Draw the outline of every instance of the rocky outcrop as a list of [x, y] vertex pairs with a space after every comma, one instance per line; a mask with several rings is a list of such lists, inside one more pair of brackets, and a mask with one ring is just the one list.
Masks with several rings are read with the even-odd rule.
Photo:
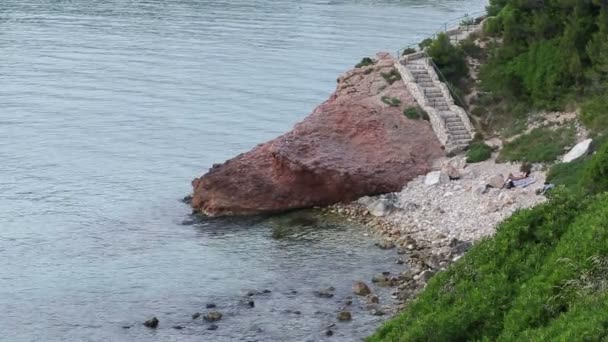
[[402, 82], [397, 82], [398, 74], [393, 68], [394, 60], [387, 54], [378, 54], [375, 64], [354, 69], [339, 77], [336, 91], [291, 131], [273, 140], [263, 144], [220, 165], [215, 165], [203, 176], [193, 181], [192, 207], [210, 216], [268, 213], [354, 200], [362, 196], [399, 191], [408, 181], [429, 171], [433, 160], [442, 155], [443, 151], [428, 122], [421, 120], [409, 120], [403, 114], [404, 108], [415, 105], [413, 97]]

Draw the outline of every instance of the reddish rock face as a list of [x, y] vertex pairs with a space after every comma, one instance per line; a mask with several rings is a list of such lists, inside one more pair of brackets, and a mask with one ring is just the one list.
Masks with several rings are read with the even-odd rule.
[[[336, 90], [329, 99], [318, 107], [291, 131], [210, 169], [208, 173], [193, 181], [192, 208], [212, 216], [269, 213], [354, 200], [362, 196], [398, 191], [410, 180], [429, 171], [433, 160], [444, 154], [428, 122], [420, 120], [409, 120], [403, 114], [404, 108], [415, 105], [415, 101], [401, 80], [389, 83], [382, 74], [389, 74], [393, 68], [393, 59], [387, 54], [379, 54], [375, 65], [354, 69], [341, 76]], [[383, 97], [400, 99], [400, 104], [394, 107], [384, 103]]]

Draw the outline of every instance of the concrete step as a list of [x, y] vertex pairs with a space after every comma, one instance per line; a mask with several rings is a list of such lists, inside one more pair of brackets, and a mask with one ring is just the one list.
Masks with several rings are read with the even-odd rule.
[[468, 133], [468, 131], [466, 127], [462, 124], [457, 126], [447, 124], [447, 129], [451, 132], [461, 132]]
[[435, 84], [432, 82], [428, 82], [429, 81], [425, 82], [415, 82], [418, 84], [423, 88], [436, 88]]
[[425, 96], [430, 99], [435, 99], [439, 98], [443, 99], [443, 95], [442, 93], [438, 93], [430, 92], [432, 93], [426, 92], [425, 91]]
[[454, 141], [455, 140], [469, 140], [470, 142], [470, 136], [467, 134], [453, 134], [455, 135], [451, 135]]
[[425, 68], [411, 68], [410, 71], [413, 75], [421, 75], [421, 74], [425, 75], [429, 75], [429, 73], [427, 69]]
[[430, 89], [425, 89], [425, 93], [438, 94], [439, 94], [443, 95], [443, 92], [438, 88], [428, 88]]
[[452, 135], [454, 136], [458, 135], [462, 135], [469, 136], [469, 134], [468, 130], [464, 129], [455, 130], [451, 129], [448, 128], [448, 132]]

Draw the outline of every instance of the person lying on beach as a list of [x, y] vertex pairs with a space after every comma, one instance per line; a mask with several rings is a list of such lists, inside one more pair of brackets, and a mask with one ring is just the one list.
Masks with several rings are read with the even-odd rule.
[[509, 173], [506, 180], [504, 186], [503, 184], [503, 188], [509, 189], [515, 186], [514, 183], [516, 181], [520, 181], [525, 179], [528, 178], [531, 172], [531, 166], [528, 164], [524, 163], [520, 168], [520, 172], [513, 174], [514, 173]]

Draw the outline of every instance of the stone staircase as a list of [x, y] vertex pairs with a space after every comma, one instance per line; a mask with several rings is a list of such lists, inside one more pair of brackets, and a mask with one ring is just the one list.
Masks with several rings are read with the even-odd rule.
[[400, 73], [404, 82], [418, 103], [428, 114], [434, 131], [448, 154], [455, 154], [467, 148], [474, 135], [474, 129], [464, 109], [455, 104], [448, 88], [438, 77], [431, 60], [424, 51], [405, 56], [396, 62], [395, 66]]

